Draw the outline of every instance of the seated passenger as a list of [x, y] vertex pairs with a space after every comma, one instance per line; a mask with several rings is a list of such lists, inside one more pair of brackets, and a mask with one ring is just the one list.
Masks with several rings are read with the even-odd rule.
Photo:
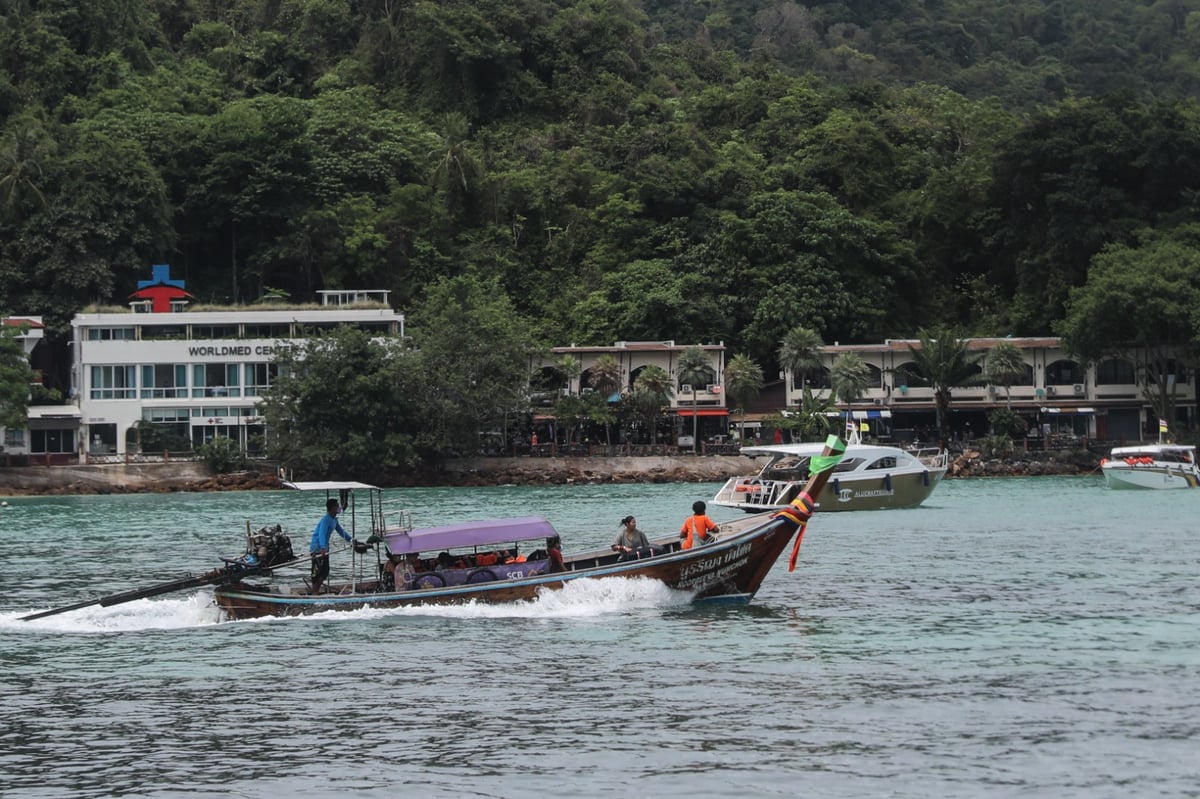
[[644, 533], [637, 528], [636, 519], [632, 516], [627, 516], [621, 520], [622, 528], [611, 548], [621, 554], [619, 560], [623, 561], [652, 556], [661, 552], [652, 547]]
[[566, 571], [561, 546], [561, 540], [560, 536], [556, 535], [547, 538], [546, 543], [547, 555], [549, 562], [548, 569], [550, 573], [558, 573]]

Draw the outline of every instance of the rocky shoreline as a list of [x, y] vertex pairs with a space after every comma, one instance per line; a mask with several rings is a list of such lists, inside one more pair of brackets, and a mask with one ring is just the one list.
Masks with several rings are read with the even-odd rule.
[[[652, 457], [509, 458], [477, 458], [452, 461], [439, 468], [376, 481], [388, 487], [601, 484], [719, 482], [733, 476], [755, 472], [762, 464], [744, 456]], [[0, 468], [0, 496], [80, 495], [267, 490], [281, 488], [281, 480], [269, 469], [220, 475], [207, 475], [199, 463], [142, 464], [137, 467], [116, 466]], [[1096, 474], [1100, 459], [1086, 452], [1039, 453], [1007, 458], [984, 458], [978, 450], [968, 450], [953, 457], [946, 478], [973, 478]]]

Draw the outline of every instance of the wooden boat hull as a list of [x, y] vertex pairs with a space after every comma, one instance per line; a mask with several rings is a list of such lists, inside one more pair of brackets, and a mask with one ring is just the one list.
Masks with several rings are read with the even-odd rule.
[[368, 608], [383, 609], [410, 606], [456, 604], [473, 602], [506, 603], [532, 600], [544, 591], [558, 590], [573, 581], [614, 578], [642, 578], [658, 581], [673, 589], [691, 593], [694, 600], [748, 603], [795, 533], [798, 525], [785, 517], [775, 517], [737, 531], [721, 534], [716, 542], [690, 550], [678, 550], [642, 560], [619, 562], [610, 553], [572, 559], [567, 572], [504, 578], [502, 568], [500, 579], [490, 582], [439, 588], [376, 592], [373, 582], [361, 583], [357, 586], [331, 584], [329, 594], [311, 595], [275, 585], [257, 586], [240, 581], [215, 589], [215, 603], [231, 620], [273, 616], [293, 616]]

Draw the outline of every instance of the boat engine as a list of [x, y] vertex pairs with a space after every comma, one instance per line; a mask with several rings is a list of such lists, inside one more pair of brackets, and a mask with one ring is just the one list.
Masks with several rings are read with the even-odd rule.
[[295, 560], [290, 539], [282, 530], [280, 524], [272, 527], [263, 527], [249, 537], [245, 561], [263, 567], [271, 567]]

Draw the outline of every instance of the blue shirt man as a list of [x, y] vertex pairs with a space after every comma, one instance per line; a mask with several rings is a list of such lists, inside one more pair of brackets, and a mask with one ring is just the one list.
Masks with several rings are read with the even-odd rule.
[[311, 571], [312, 585], [311, 589], [313, 594], [318, 594], [325, 580], [328, 576], [330, 567], [328, 550], [330, 538], [335, 530], [345, 541], [351, 541], [352, 537], [345, 530], [336, 519], [341, 507], [336, 499], [328, 499], [327, 504], [327, 514], [319, 521], [314, 530], [310, 543], [310, 552], [312, 559]]
[[328, 553], [330, 539], [334, 531], [338, 532], [345, 541], [352, 541], [351, 537], [336, 519], [340, 509], [337, 499], [328, 499], [327, 504], [327, 513], [316, 525], [310, 541], [310, 554]]

